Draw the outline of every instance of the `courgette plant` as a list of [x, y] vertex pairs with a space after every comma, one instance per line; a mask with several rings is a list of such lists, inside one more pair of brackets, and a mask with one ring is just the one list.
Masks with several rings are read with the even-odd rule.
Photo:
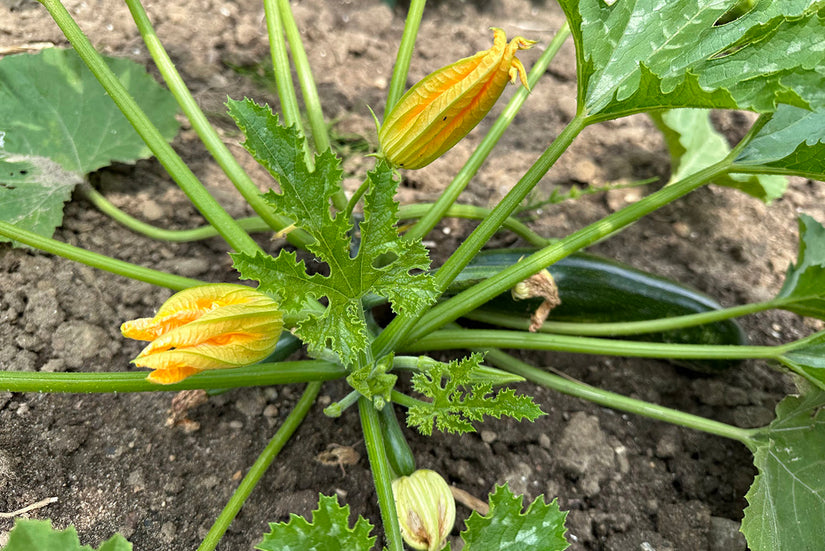
[[[825, 442], [825, 331], [779, 346], [747, 346], [731, 318], [774, 308], [825, 320], [825, 228], [810, 216], [799, 216], [799, 254], [775, 298], [728, 309], [654, 278], [621, 291], [621, 279], [631, 272], [574, 254], [712, 181], [769, 200], [783, 195], [786, 174], [825, 180], [825, 1], [697, 0], [691, 2], [558, 0], [568, 20], [528, 72], [514, 56], [534, 42], [521, 36], [509, 42], [497, 28], [493, 48], [439, 70], [404, 94], [405, 80], [425, 2], [412, 0], [378, 132], [382, 148], [359, 190], [349, 197], [343, 192], [341, 162], [330, 151], [327, 130], [301, 38], [286, 0], [263, 1], [283, 119], [251, 99], [229, 99], [227, 110], [245, 136], [244, 146], [277, 180], [279, 189], [262, 195], [226, 149], [182, 82], [138, 0], [125, 0], [165, 82], [206, 147], [258, 216], [238, 222], [228, 215], [167, 143], [176, 129], [164, 116], [144, 112], [144, 91], [125, 87], [116, 64], [102, 59], [59, 0], [40, 0], [85, 64], [143, 141], [211, 226], [183, 235], [143, 224], [118, 211], [93, 189], [83, 189], [88, 198], [118, 221], [160, 239], [185, 239], [217, 234], [225, 239], [240, 279], [257, 281], [257, 288], [214, 285], [134, 265], [55, 241], [49, 236], [59, 219], [31, 215], [31, 199], [43, 196], [44, 167], [58, 165], [65, 173], [61, 204], [82, 175], [110, 161], [45, 155], [33, 146], [32, 126], [13, 118], [7, 107], [28, 98], [9, 75], [22, 69], [9, 57], [0, 78], [4, 178], [15, 181], [0, 190], [17, 211], [5, 213], [0, 234], [9, 240], [128, 277], [179, 291], [152, 317], [123, 324], [125, 336], [151, 341], [134, 363], [154, 369], [151, 375], [114, 369], [112, 373], [0, 373], [0, 389], [21, 392], [131, 392], [155, 390], [214, 389], [306, 382], [305, 393], [248, 473], [198, 549], [214, 549], [246, 498], [309, 410], [324, 380], [344, 378], [353, 390], [325, 410], [332, 417], [357, 404], [388, 549], [440, 549], [452, 527], [452, 498], [438, 474], [417, 469], [395, 413], [405, 413], [406, 425], [423, 433], [472, 431], [485, 415], [533, 420], [542, 413], [538, 403], [501, 385], [524, 379], [602, 405], [736, 440], [750, 449], [759, 472], [750, 490], [742, 530], [753, 551], [818, 550], [825, 504], [825, 477], [820, 456]], [[799, 392], [782, 399], [769, 426], [744, 429], [588, 386], [528, 364], [501, 350], [507, 348], [676, 359], [712, 369], [729, 360], [761, 357], [794, 376]], [[629, 206], [556, 241], [537, 235], [511, 216], [584, 128], [638, 113], [650, 113], [663, 130], [675, 161], [672, 182]], [[492, 210], [460, 205], [456, 201], [541, 78], [562, 43], [571, 35], [576, 48], [577, 112], [557, 137], [531, 136], [549, 145]], [[564, 513], [539, 497], [528, 508], [504, 486], [490, 496], [490, 513], [466, 519], [465, 549], [490, 549], [521, 540], [520, 549], [565, 549]], [[467, 162], [433, 205], [397, 205], [398, 174], [431, 162], [468, 132], [485, 114], [509, 79], [523, 84]], [[323, 495], [311, 522], [299, 517], [271, 525], [257, 549], [373, 549], [370, 523], [359, 517], [351, 528], [348, 508]], [[575, 291], [563, 279], [578, 263], [610, 274], [603, 284], [647, 304], [649, 311], [630, 319], [617, 316], [615, 305], [584, 303], [579, 310], [596, 309], [591, 320], [544, 317], [557, 301], [575, 303]], [[708, 154], [690, 140], [708, 129], [707, 112], [683, 109], [745, 109], [759, 114], [746, 136], [731, 149], [722, 142]], [[441, 266], [432, 268], [422, 238], [447, 215], [481, 219], [479, 224]], [[309, 274], [294, 252], [265, 253], [247, 232], [276, 231], [326, 264], [329, 275]], [[528, 251], [479, 254], [493, 234], [511, 228], [534, 247]], [[6, 549], [22, 549], [27, 537], [48, 541], [45, 525], [19, 523]], [[426, 355], [434, 351], [461, 348], [472, 352], [445, 364]], [[388, 302], [396, 316], [384, 327], [372, 316], [373, 308]], [[288, 42], [306, 110], [299, 111], [286, 48]], [[408, 372], [417, 397], [398, 391], [395, 383]], [[499, 329], [467, 329], [458, 324], [465, 318], [480, 320]], [[658, 334], [658, 342], [603, 337]], [[143, 157], [149, 152], [114, 152], [108, 160]], [[103, 547], [126, 550], [130, 545], [117, 535]], [[299, 344], [305, 345], [308, 359], [286, 360]], [[690, 305], [672, 308], [674, 293], [690, 296]], [[77, 544], [74, 533], [61, 533], [62, 550]], [[418, 220], [401, 233], [398, 219]]]

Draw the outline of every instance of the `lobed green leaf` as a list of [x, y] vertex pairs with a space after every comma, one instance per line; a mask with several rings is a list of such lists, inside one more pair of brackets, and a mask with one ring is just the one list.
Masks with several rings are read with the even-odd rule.
[[[52, 526], [50, 520], [33, 520], [17, 519], [14, 527], [9, 534], [9, 539], [2, 551], [94, 551], [92, 547], [85, 545], [81, 545], [75, 528], [70, 526], [64, 530], [55, 530]], [[99, 546], [98, 551], [131, 551], [133, 547], [123, 536], [117, 534]]]
[[614, 2], [599, 0], [559, 0], [571, 27], [577, 51], [579, 105], [584, 115], [604, 119], [652, 109], [680, 107], [735, 108], [766, 112], [774, 111], [780, 102], [803, 107], [825, 106], [825, 51], [822, 47], [825, 37], [825, 24], [818, 12], [823, 3], [813, 0], [789, 0], [781, 2], [758, 2], [739, 17], [724, 24], [729, 11], [737, 5], [736, 0], [694, 0], [675, 2], [655, 0], [625, 0]]
[[[307, 248], [329, 267], [329, 275], [307, 274], [305, 264], [297, 259], [295, 253], [282, 250], [277, 258], [259, 254], [255, 256], [234, 254], [235, 266], [245, 279], [259, 280], [262, 290], [277, 296], [282, 308], [300, 318], [296, 330], [312, 351], [328, 347], [336, 352], [344, 365], [352, 365], [369, 343], [361, 300], [370, 293], [386, 297], [395, 312], [419, 311], [436, 300], [437, 290], [432, 277], [424, 271], [429, 268], [429, 258], [421, 241], [401, 240], [396, 227], [398, 206], [394, 199], [397, 186], [390, 167], [382, 160], [367, 176], [369, 188], [365, 196], [364, 220], [360, 225], [360, 242], [354, 242], [351, 236], [354, 229], [351, 222], [341, 213], [331, 214], [331, 197], [340, 189], [342, 174], [339, 161], [329, 150], [315, 157], [315, 168], [311, 171], [305, 160], [302, 138], [296, 129], [283, 127], [268, 107], [260, 106], [248, 99], [244, 101], [229, 101], [229, 111], [246, 136], [245, 147], [278, 181], [281, 192], [269, 191], [265, 197], [277, 211], [295, 220], [295, 224], [315, 239]], [[306, 304], [326, 297], [329, 306], [322, 312], [312, 312]]]
[[734, 161], [734, 165], [757, 166], [781, 169], [783, 173], [792, 174], [825, 181], [825, 108], [813, 111], [788, 105], [780, 105], [769, 121], [764, 125], [748, 143]]
[[431, 435], [434, 427], [443, 432], [457, 433], [474, 432], [473, 421], [482, 421], [485, 415], [500, 418], [503, 414], [519, 420], [526, 418], [532, 421], [544, 414], [529, 395], [516, 395], [513, 389], [506, 388], [493, 392], [491, 382], [471, 384], [483, 358], [481, 354], [474, 353], [470, 356], [446, 364], [428, 359], [420, 364], [420, 371], [412, 377], [413, 389], [433, 400], [425, 405], [417, 405], [410, 408], [407, 415], [407, 426], [415, 426], [423, 435]]
[[337, 497], [319, 494], [319, 507], [312, 512], [312, 522], [300, 516], [291, 513], [289, 522], [270, 523], [270, 530], [254, 548], [265, 551], [368, 551], [372, 549], [377, 536], [370, 536], [373, 527], [371, 523], [359, 515], [355, 525], [350, 529], [349, 522], [349, 505], [339, 506]]
[[482, 516], [474, 511], [466, 521], [467, 530], [462, 532], [461, 536], [465, 543], [464, 551], [499, 551], [503, 549], [510, 549], [522, 551], [561, 551], [570, 546], [565, 537], [566, 529], [564, 523], [568, 512], [559, 510], [556, 498], [549, 504], [544, 502], [543, 496], [537, 497], [523, 513], [523, 496], [514, 496], [506, 484], [495, 488], [489, 498], [490, 508], [488, 515]]
[[[151, 156], [151, 152], [93, 75], [73, 50], [50, 48], [39, 53], [8, 56], [0, 59], [0, 219], [42, 235], [51, 236], [62, 220], [63, 205], [84, 175], [115, 162], [129, 163]], [[104, 58], [164, 137], [170, 140], [176, 135], [179, 126], [175, 118], [177, 105], [172, 95], [152, 78], [141, 65], [126, 59]]]
[[[710, 111], [705, 109], [675, 109], [650, 113], [651, 117], [664, 136], [671, 158], [671, 183], [685, 178], [724, 159], [730, 152], [730, 148], [725, 137], [715, 130], [710, 120]], [[783, 176], [758, 174], [725, 174], [713, 180], [715, 184], [738, 189], [768, 203], [782, 196], [787, 187], [787, 178]]]
[[759, 434], [758, 444], [754, 454], [754, 463], [759, 472], [746, 496], [748, 502], [741, 528], [752, 551], [817, 551], [822, 548], [823, 536], [822, 520], [825, 516], [825, 463], [822, 443], [825, 439], [825, 392], [818, 389], [809, 389], [800, 396], [788, 396], [778, 403], [775, 420]]
[[796, 264], [791, 264], [787, 271], [784, 284], [777, 295], [777, 299], [782, 299], [782, 308], [804, 316], [810, 316], [825, 320], [825, 227], [808, 215], [802, 214], [798, 218], [799, 230], [799, 248]]

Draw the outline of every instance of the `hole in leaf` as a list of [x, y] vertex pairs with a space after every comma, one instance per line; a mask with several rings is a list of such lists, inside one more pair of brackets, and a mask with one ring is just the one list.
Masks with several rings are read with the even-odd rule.
[[755, 0], [739, 0], [721, 16], [717, 20], [712, 26], [720, 26], [728, 24], [741, 18], [752, 10], [756, 2]]
[[393, 252], [388, 252], [382, 254], [375, 259], [372, 263], [373, 268], [379, 269], [390, 264], [394, 262], [398, 259], [398, 255]]

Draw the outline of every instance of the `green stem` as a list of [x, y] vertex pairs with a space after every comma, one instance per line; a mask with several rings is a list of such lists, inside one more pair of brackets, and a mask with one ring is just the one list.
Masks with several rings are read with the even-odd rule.
[[[508, 217], [502, 224], [501, 228], [511, 231], [533, 246], [540, 247], [545, 247], [552, 241], [541, 236], [532, 230], [525, 224], [513, 217]], [[492, 209], [473, 205], [453, 204], [443, 213], [443, 217], [450, 217], [468, 219], [483, 219], [491, 213]], [[430, 203], [400, 205], [398, 212], [399, 220], [418, 218], [430, 211], [434, 204]]]
[[[219, 235], [214, 227], [207, 225], [185, 230], [169, 230], [145, 223], [129, 215], [114, 205], [104, 196], [89, 185], [85, 184], [78, 189], [89, 202], [116, 221], [133, 231], [155, 239], [173, 242], [188, 242], [211, 238]], [[503, 223], [502, 228], [511, 231], [533, 246], [542, 247], [548, 245], [551, 241], [534, 232], [526, 225], [514, 217], [510, 217]], [[492, 209], [471, 205], [453, 204], [444, 215], [447, 217], [470, 219], [482, 219], [490, 213]], [[432, 203], [401, 205], [398, 211], [398, 220], [420, 218], [432, 207]], [[271, 227], [257, 215], [236, 219], [237, 224], [248, 232], [253, 233], [270, 231]], [[360, 190], [351, 199], [347, 209], [348, 217], [362, 194]], [[292, 243], [296, 246], [305, 249], [307, 244], [302, 241]], [[287, 238], [294, 233], [302, 231], [296, 229], [288, 234]]]
[[368, 191], [371, 180], [369, 178], [363, 182], [359, 186], [355, 192], [350, 198], [344, 212], [345, 216], [347, 220], [351, 219], [352, 214], [357, 204], [366, 192]]
[[[585, 126], [585, 119], [578, 114], [563, 130], [512, 189], [459, 247], [438, 271], [435, 277], [437, 286], [443, 290], [469, 262], [510, 216], [528, 194], [572, 142]], [[393, 320], [374, 342], [373, 346], [376, 357], [380, 357], [395, 349], [415, 327], [416, 334], [424, 334], [419, 330], [419, 322], [423, 319], [420, 312], [411, 312], [400, 315]], [[537, 268], [511, 284], [506, 289], [541, 269]], [[466, 298], [466, 292], [458, 295], [444, 304], [448, 304], [460, 297]], [[442, 324], [459, 317], [461, 313], [450, 319], [444, 319]], [[428, 313], [432, 314], [439, 307], [435, 307]], [[516, 265], [521, 266], [527, 259]], [[478, 289], [478, 284], [470, 289]]]
[[[85, 199], [103, 213], [129, 229], [153, 239], [172, 242], [187, 242], [201, 240], [217, 236], [218, 232], [213, 226], [207, 225], [196, 228], [183, 230], [173, 230], [160, 228], [137, 219], [126, 213], [113, 204], [103, 195], [85, 182], [78, 189]], [[236, 219], [237, 224], [247, 232], [259, 232], [268, 231], [272, 229], [260, 216]]]
[[149, 119], [91, 44], [88, 39], [59, 0], [40, 0], [72, 45], [75, 50], [163, 166], [209, 223], [215, 227], [220, 234], [235, 251], [252, 254], [261, 250], [255, 242], [213, 198], [188, 167], [167, 142], [160, 132]]
[[[775, 299], [770, 301], [749, 304], [699, 313], [665, 318], [637, 321], [620, 322], [588, 323], [565, 322], [548, 320], [539, 328], [539, 332], [546, 333], [598, 337], [608, 337], [640, 334], [673, 330], [726, 320], [732, 318], [780, 307], [784, 301]], [[482, 308], [464, 314], [464, 318], [513, 329], [527, 330], [531, 323], [527, 317], [492, 311], [487, 311]]]
[[380, 425], [380, 420], [378, 414], [370, 400], [362, 397], [358, 402], [361, 421], [366, 447], [376, 489], [386, 539], [387, 547], [390, 551], [403, 551], [403, 544], [392, 491], [392, 477]]
[[385, 111], [385, 117], [392, 109], [404, 93], [405, 86], [416, 38], [427, 0], [411, 0], [405, 22], [405, 26], [396, 59], [387, 96], [387, 101]]
[[324, 414], [329, 417], [334, 418], [340, 417], [344, 411], [356, 403], [361, 396], [360, 392], [353, 390], [342, 399], [327, 406], [324, 410]]
[[207, 282], [166, 273], [116, 259], [78, 247], [73, 246], [14, 226], [6, 222], [0, 221], [0, 235], [28, 246], [96, 268], [129, 278], [178, 291], [197, 285], [202, 285]]
[[488, 350], [486, 357], [487, 361], [511, 372], [522, 376], [529, 380], [560, 392], [596, 403], [603, 406], [690, 428], [741, 442], [751, 450], [755, 450], [756, 442], [753, 437], [756, 431], [737, 427], [655, 404], [627, 397], [537, 369], [499, 350]]
[[292, 80], [289, 61], [284, 40], [284, 32], [277, 0], [263, 0], [273, 68], [280, 103], [285, 125], [290, 126], [295, 125], [303, 136], [304, 133], [301, 122], [301, 117], [296, 94]]
[[346, 376], [347, 372], [339, 365], [320, 360], [304, 360], [300, 361], [269, 363], [234, 369], [205, 371], [174, 384], [162, 385], [151, 383], [146, 380], [147, 372], [72, 373], [52, 373], [0, 371], [0, 390], [14, 392], [92, 393], [178, 391], [197, 389], [223, 389], [297, 383], [338, 379]]
[[[528, 97], [529, 91], [521, 86], [516, 92], [476, 149], [452, 181], [442, 193], [430, 211], [425, 214], [405, 235], [405, 239], [414, 240], [422, 238], [433, 229], [445, 214], [450, 205], [454, 203], [487, 158]], [[532, 67], [528, 76], [528, 82], [531, 89], [535, 87], [539, 80], [545, 73], [548, 66], [564, 42], [570, 34], [569, 26], [565, 23]]]
[[197, 551], [212, 551], [216, 548], [222, 537], [235, 517], [270, 465], [309, 412], [321, 388], [321, 382], [313, 382], [308, 384], [298, 402], [249, 470], [200, 545]]
[[[261, 192], [228, 149], [206, 117], [191, 94], [160, 41], [142, 5], [139, 0], [125, 0], [141, 35], [164, 80], [206, 148], [254, 211], [262, 218], [271, 229], [277, 231], [290, 225], [290, 220], [275, 213], [274, 209], [263, 200]], [[288, 238], [293, 245], [303, 246], [311, 240], [303, 231], [291, 233]]]
[[[476, 308], [547, 266], [622, 229], [642, 217], [698, 188], [726, 171], [730, 164], [730, 157], [708, 167], [643, 198], [636, 202], [549, 245], [499, 273], [477, 284], [434, 307], [414, 323], [415, 327], [406, 338], [413, 340], [434, 330]], [[394, 346], [406, 335], [391, 334], [392, 340], [384, 339]], [[451, 273], [441, 281], [454, 277]], [[392, 328], [392, 322], [387, 328]]]
[[391, 390], [391, 402], [401, 405], [407, 408], [415, 407], [417, 406], [422, 407], [426, 407], [430, 405], [428, 402], [422, 401], [411, 397], [396, 390]]
[[560, 351], [576, 353], [655, 358], [680, 359], [778, 359], [786, 350], [789, 345], [773, 346], [703, 345], [628, 341], [564, 335], [554, 335], [501, 330], [440, 330], [407, 342], [398, 352], [417, 352], [464, 348], [478, 348], [486, 346], [498, 348], [513, 348]]
[[306, 53], [302, 43], [301, 36], [291, 10], [288, 0], [277, 0], [280, 18], [290, 47], [291, 56], [295, 67], [313, 137], [316, 151], [321, 152], [330, 148], [330, 143], [320, 101]]

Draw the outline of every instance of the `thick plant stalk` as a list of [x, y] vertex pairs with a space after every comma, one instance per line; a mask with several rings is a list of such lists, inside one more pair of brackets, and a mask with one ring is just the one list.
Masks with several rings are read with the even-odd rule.
[[362, 396], [358, 401], [360, 417], [370, 464], [378, 498], [385, 535], [387, 539], [387, 548], [391, 551], [403, 551], [403, 543], [392, 491], [392, 478], [380, 426], [378, 414], [371, 401]]

